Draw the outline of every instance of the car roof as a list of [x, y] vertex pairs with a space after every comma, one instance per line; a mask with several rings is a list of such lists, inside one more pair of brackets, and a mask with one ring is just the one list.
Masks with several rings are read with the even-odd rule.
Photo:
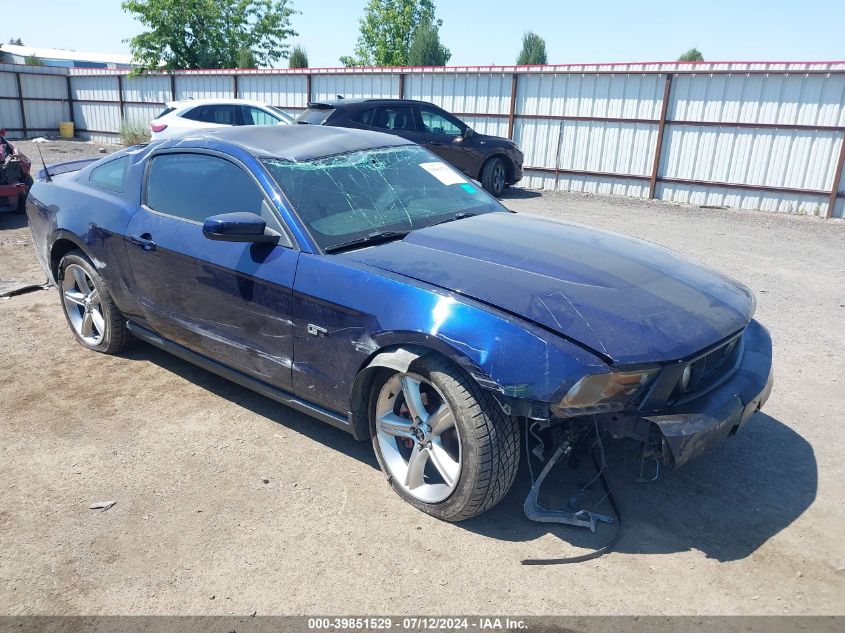
[[183, 137], [180, 142], [180, 146], [189, 145], [198, 141], [216, 140], [237, 145], [258, 158], [275, 158], [297, 162], [304, 161], [361, 150], [388, 147], [414, 145], [414, 143], [398, 136], [371, 131], [337, 127], [306, 125], [285, 125], [283, 126], [239, 126], [203, 129]]
[[190, 106], [218, 104], [223, 105], [232, 104], [257, 106], [266, 107], [270, 105], [260, 101], [236, 98], [219, 98], [215, 99], [209, 98], [203, 99], [186, 99], [166, 102], [166, 107], [177, 108]]
[[351, 106], [365, 104], [371, 104], [376, 105], [381, 104], [404, 105], [435, 105], [429, 102], [419, 100], [403, 99], [379, 98], [344, 98], [340, 99], [324, 100], [310, 102], [308, 107], [325, 107], [342, 108], [346, 106]]

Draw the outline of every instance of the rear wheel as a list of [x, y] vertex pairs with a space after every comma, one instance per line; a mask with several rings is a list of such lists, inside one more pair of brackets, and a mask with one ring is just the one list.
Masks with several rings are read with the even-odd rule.
[[121, 351], [132, 338], [126, 327], [126, 321], [114, 303], [108, 291], [107, 285], [88, 258], [80, 250], [73, 250], [61, 258], [58, 270], [58, 286], [64, 313], [74, 335], [78, 342], [91, 350], [111, 354], [115, 354]]
[[481, 180], [483, 187], [494, 196], [499, 197], [503, 195], [507, 182], [507, 167], [503, 158], [495, 157], [488, 160], [482, 169]]
[[493, 507], [507, 492], [515, 478], [519, 459], [519, 434], [515, 419], [505, 415], [493, 398], [447, 361], [436, 356], [417, 360], [411, 371], [391, 373], [376, 383], [372, 391], [370, 421], [373, 445], [380, 464], [394, 490], [404, 499], [422, 511], [447, 521], [460, 521], [477, 515]]

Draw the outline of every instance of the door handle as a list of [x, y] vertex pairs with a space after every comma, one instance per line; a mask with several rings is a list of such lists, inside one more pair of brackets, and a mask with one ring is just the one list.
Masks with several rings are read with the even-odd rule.
[[129, 241], [134, 244], [142, 247], [143, 251], [152, 251], [156, 250], [156, 244], [151, 238], [150, 234], [146, 233], [140, 235], [133, 235], [129, 236]]
[[444, 144], [445, 143], [432, 141], [432, 142], [428, 143], [433, 146], [443, 146]]

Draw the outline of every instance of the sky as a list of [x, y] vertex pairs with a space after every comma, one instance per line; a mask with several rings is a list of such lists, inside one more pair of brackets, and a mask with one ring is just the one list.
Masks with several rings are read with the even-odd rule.
[[[520, 49], [523, 32], [532, 30], [546, 39], [549, 64], [674, 60], [690, 47], [697, 47], [708, 61], [818, 61], [845, 60], [845, 1], [839, 0], [721, 0], [692, 2], [657, 0], [606, 1], [526, 0], [435, 0], [437, 17], [442, 18], [441, 40], [453, 53], [448, 65], [512, 65]], [[141, 31], [143, 27], [120, 9], [120, 0], [36, 0], [37, 10], [10, 12], [0, 28], [2, 42], [19, 36], [27, 45], [110, 53], [129, 53], [125, 40]], [[338, 57], [352, 53], [358, 36], [358, 22], [367, 0], [293, 0], [293, 7], [301, 13], [292, 17], [292, 27], [300, 34], [292, 40], [305, 47], [312, 67], [339, 67]]]

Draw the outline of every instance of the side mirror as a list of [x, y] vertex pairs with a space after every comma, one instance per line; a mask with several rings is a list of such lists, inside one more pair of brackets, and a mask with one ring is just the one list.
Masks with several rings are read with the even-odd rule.
[[255, 213], [243, 212], [236, 212], [216, 215], [209, 217], [203, 223], [203, 236], [209, 239], [219, 241], [265, 243], [277, 243], [280, 235], [266, 231], [266, 221]]
[[472, 138], [475, 134], [474, 130], [470, 127], [466, 127], [463, 133], [463, 137], [467, 139]]

